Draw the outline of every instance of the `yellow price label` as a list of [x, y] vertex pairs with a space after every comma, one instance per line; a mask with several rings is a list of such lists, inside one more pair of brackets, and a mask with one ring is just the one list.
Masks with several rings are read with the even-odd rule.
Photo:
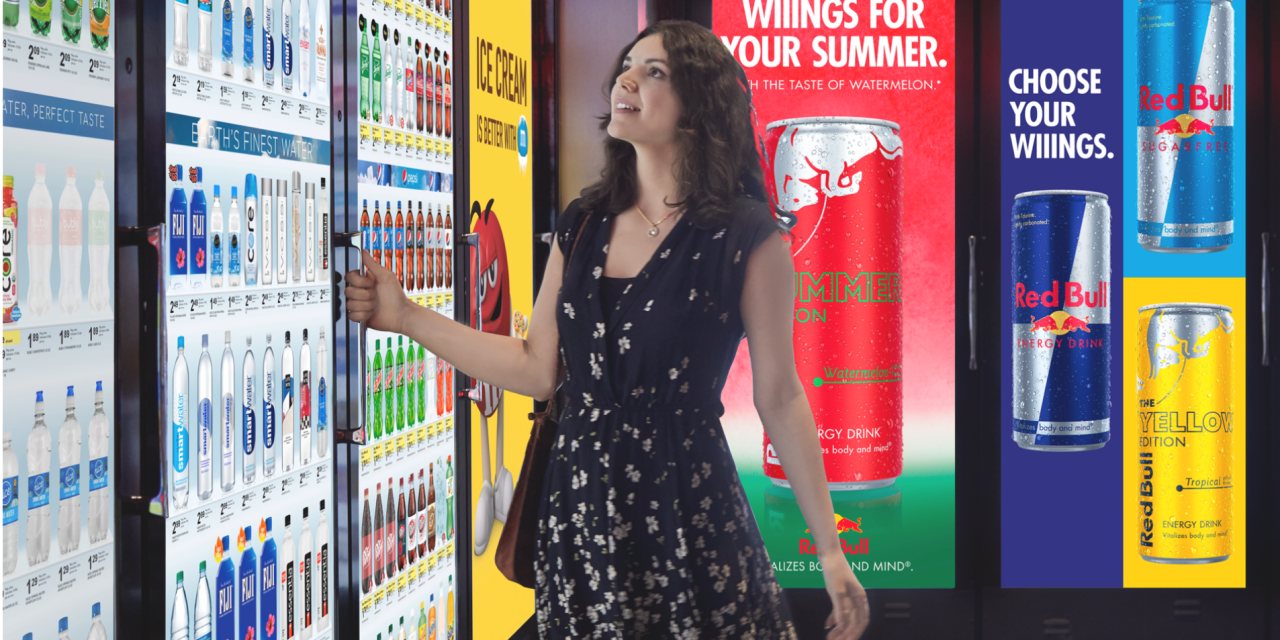
[[436, 154], [443, 154], [443, 144], [441, 140], [436, 140], [434, 144]]
[[451, 431], [453, 428], [453, 417], [450, 417], [446, 418], [447, 429]]
[[374, 603], [376, 604], [381, 602], [384, 600], [385, 592], [385, 588], [378, 588], [374, 594]]
[[404, 134], [399, 131], [394, 131], [394, 143], [396, 147], [404, 147]]
[[21, 339], [20, 330], [3, 331], [3, 346], [11, 346], [19, 344]]
[[426, 150], [428, 139], [424, 136], [416, 136], [416, 146], [417, 150], [421, 152]]
[[437, 430], [436, 423], [432, 422], [428, 427], [428, 438], [434, 438], [436, 434]]
[[361, 613], [366, 614], [370, 611], [373, 605], [373, 596], [369, 596], [362, 599], [361, 604]]
[[450, 541], [447, 546], [447, 552], [446, 550], [447, 555], [452, 556], [454, 552], [454, 542]]
[[444, 26], [445, 24], [445, 32], [447, 35], [451, 35], [451, 22], [449, 21], [445, 21]]
[[395, 437], [395, 446], [397, 450], [404, 450], [405, 446], [405, 438], [402, 434]]
[[359, 135], [360, 139], [371, 139], [371, 125], [364, 123], [360, 123], [359, 128]]
[[373, 458], [375, 461], [383, 458], [384, 450], [384, 444], [380, 443], [373, 446]]
[[372, 126], [372, 137], [374, 142], [379, 142], [379, 143], [383, 141], [383, 129], [378, 126]]
[[444, 295], [445, 303], [448, 304], [452, 304], [453, 300], [453, 296], [452, 293], [446, 293], [442, 295]]
[[408, 448], [413, 448], [416, 444], [416, 433], [414, 430], [410, 429], [406, 435], [406, 443]]
[[408, 584], [408, 576], [406, 573], [402, 573], [399, 577], [398, 581], [398, 585], [399, 589], [403, 591], [407, 588]]
[[421, 22], [425, 22], [425, 15], [424, 11], [422, 7], [415, 7], [415, 13], [417, 21]]
[[431, 553], [428, 558], [428, 567], [434, 569], [436, 564], [436, 553]]
[[418, 431], [418, 439], [421, 441], [426, 442], [427, 439], [426, 434], [426, 427], [419, 427], [417, 431]]
[[361, 466], [364, 467], [370, 465], [372, 461], [372, 448], [366, 447], [360, 449], [360, 456]]
[[451, 144], [447, 142], [444, 145], [445, 151], [445, 155], [448, 156], [452, 155]]
[[398, 14], [403, 14], [404, 10], [404, 5], [403, 0], [395, 0], [394, 4], [395, 12]]

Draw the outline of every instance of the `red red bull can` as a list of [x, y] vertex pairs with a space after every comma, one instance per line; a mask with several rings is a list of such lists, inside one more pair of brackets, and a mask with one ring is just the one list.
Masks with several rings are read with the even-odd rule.
[[[891, 485], [902, 471], [903, 375], [902, 242], [903, 179], [903, 146], [897, 124], [883, 120], [843, 117], [819, 117], [782, 120], [767, 125], [765, 144], [769, 167], [766, 182], [783, 214], [794, 219], [791, 247], [796, 274], [793, 336], [796, 365], [819, 431], [829, 489], [835, 491], [870, 489]], [[764, 472], [777, 486], [790, 486], [766, 433], [764, 444]]]

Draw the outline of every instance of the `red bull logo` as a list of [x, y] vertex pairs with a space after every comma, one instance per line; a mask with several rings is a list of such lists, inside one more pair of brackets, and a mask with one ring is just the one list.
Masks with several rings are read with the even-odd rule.
[[1180, 82], [1176, 92], [1165, 94], [1153, 91], [1146, 85], [1141, 86], [1139, 96], [1140, 110], [1147, 111], [1167, 110], [1172, 111], [1201, 111], [1205, 110], [1220, 111], [1233, 111], [1233, 85], [1227, 84], [1221, 85], [1217, 93], [1210, 92], [1210, 88], [1203, 85], [1192, 84], [1188, 86]]
[[[864, 537], [851, 544], [841, 537], [840, 541], [842, 552], [847, 555], [869, 555], [869, 538]], [[862, 534], [861, 519], [850, 520], [837, 513], [834, 517], [838, 536], [850, 531]], [[801, 538], [799, 542], [799, 554], [818, 554], [817, 548], [811, 540]], [[806, 529], [806, 533], [810, 533], [810, 529]]]
[[1210, 119], [1207, 124], [1200, 120], [1188, 114], [1182, 114], [1157, 125], [1156, 135], [1166, 134], [1185, 139], [1201, 133], [1206, 133], [1210, 135], [1215, 135], [1213, 129], [1215, 119]]
[[1090, 332], [1088, 325], [1088, 315], [1081, 319], [1071, 315], [1064, 311], [1056, 311], [1037, 320], [1033, 320], [1030, 332], [1044, 331], [1058, 335], [1063, 335], [1080, 329], [1086, 332]]

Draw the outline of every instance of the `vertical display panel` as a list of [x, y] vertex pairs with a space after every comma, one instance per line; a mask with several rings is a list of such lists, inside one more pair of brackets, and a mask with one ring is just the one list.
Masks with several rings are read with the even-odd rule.
[[108, 638], [115, 634], [115, 464], [114, 293], [115, 271], [115, 65], [110, 3], [45, 2], [4, 4], [3, 28], [4, 82], [3, 288], [4, 390], [3, 479], [4, 639], [57, 636]]
[[[456, 631], [456, 513], [454, 497], [455, 431], [454, 367], [406, 336], [367, 329], [364, 333], [364, 445], [360, 450], [359, 474], [351, 506], [359, 524], [356, 540], [359, 562], [350, 573], [358, 582], [361, 638], [429, 637], [452, 638]], [[359, 47], [357, 198], [362, 246], [384, 267], [395, 273], [411, 302], [452, 318], [455, 313], [454, 247], [453, 172], [453, 3], [364, 0], [357, 3], [356, 31], [347, 41]]]
[[[482, 0], [468, 4], [468, 123], [472, 123], [469, 157], [469, 209], [464, 226], [477, 238], [467, 270], [474, 277], [466, 283], [471, 307], [462, 315], [471, 327], [488, 333], [524, 337], [533, 304], [533, 262], [532, 169], [529, 164], [532, 81], [532, 15], [529, 3], [510, 0]], [[470, 412], [470, 503], [467, 515], [473, 519], [472, 538], [463, 545], [471, 565], [471, 594], [475, 603], [505, 602], [502, 608], [474, 606], [470, 630], [474, 638], [511, 637], [534, 613], [534, 597], [529, 590], [504, 578], [494, 562], [531, 429], [532, 400], [477, 381]]]
[[[952, 588], [955, 584], [955, 435], [954, 314], [955, 152], [949, 143], [955, 132], [955, 5], [945, 0], [910, 3], [778, 3], [715, 1], [713, 29], [744, 68], [750, 83], [763, 150], [766, 186], [781, 215], [791, 222], [789, 245], [796, 272], [793, 342], [798, 372], [817, 425], [843, 552], [864, 585], [870, 588]], [[723, 393], [725, 435], [781, 587], [824, 586], [813, 538], [753, 404], [750, 353], [743, 341]]]
[[330, 124], [327, 2], [323, 0], [206, 0], [166, 3], [165, 152], [168, 166], [163, 201], [149, 204], [165, 208], [162, 312], [163, 491], [152, 508], [165, 514], [166, 622], [171, 638], [326, 638], [335, 633], [336, 595], [332, 377], [333, 373]]

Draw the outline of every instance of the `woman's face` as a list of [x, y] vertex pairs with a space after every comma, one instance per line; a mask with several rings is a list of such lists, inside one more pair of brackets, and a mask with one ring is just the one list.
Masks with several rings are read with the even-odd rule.
[[681, 106], [670, 79], [667, 53], [663, 47], [661, 35], [654, 34], [637, 41], [623, 62], [623, 71], [616, 80], [611, 92], [611, 119], [606, 131], [613, 137], [638, 145], [665, 145], [674, 142], [676, 126], [681, 114]]

